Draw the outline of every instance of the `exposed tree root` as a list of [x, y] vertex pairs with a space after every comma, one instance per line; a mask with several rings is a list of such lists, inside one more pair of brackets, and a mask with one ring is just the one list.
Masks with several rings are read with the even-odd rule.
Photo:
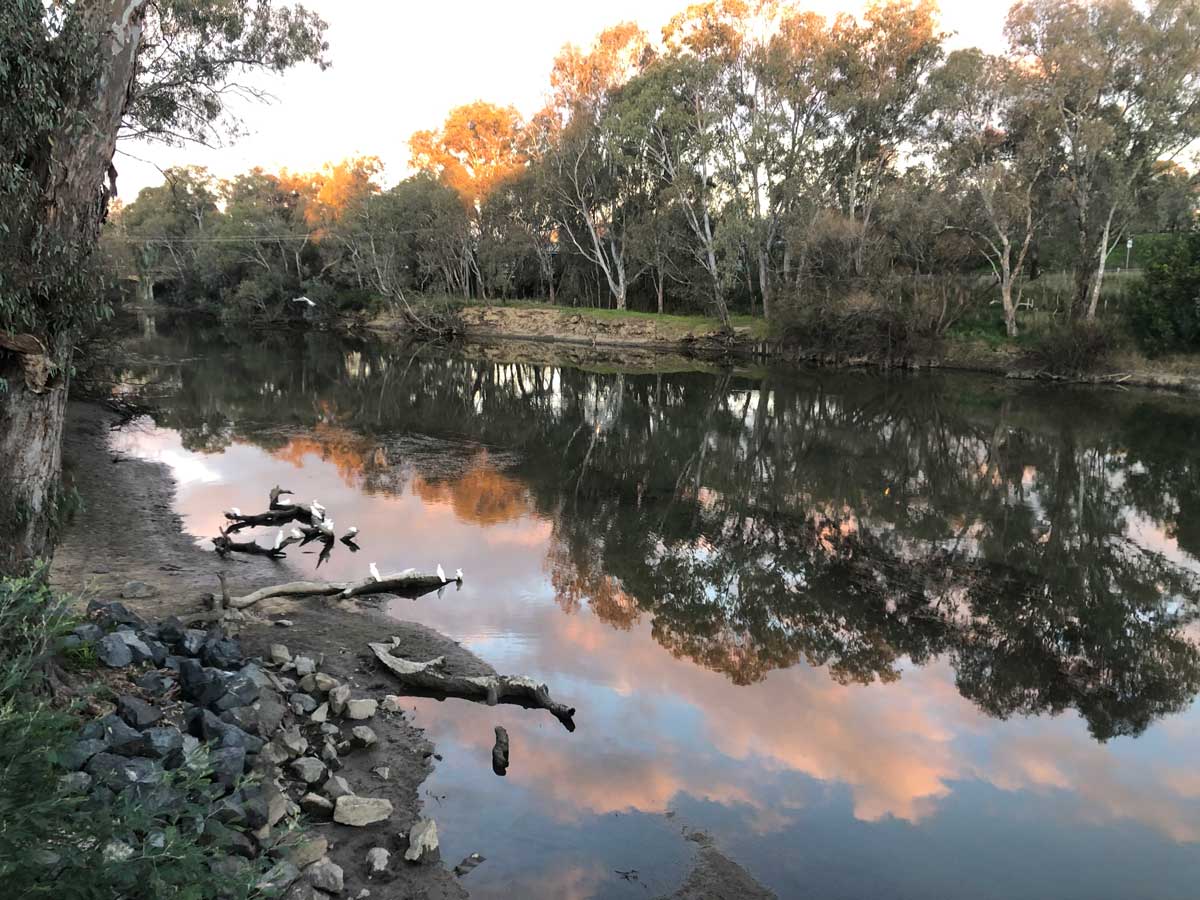
[[452, 696], [493, 705], [501, 703], [548, 710], [569, 731], [575, 731], [574, 717], [575, 709], [554, 701], [550, 696], [547, 686], [524, 676], [471, 676], [451, 675], [441, 671], [445, 657], [437, 657], [426, 662], [417, 662], [393, 655], [392, 651], [398, 649], [398, 640], [394, 639], [392, 644], [372, 643], [368, 645], [382, 665], [386, 668], [410, 691], [441, 696]]

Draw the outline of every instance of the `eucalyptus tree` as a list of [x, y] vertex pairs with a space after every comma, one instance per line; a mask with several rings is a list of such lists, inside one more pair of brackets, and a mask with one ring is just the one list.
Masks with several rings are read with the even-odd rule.
[[943, 35], [937, 30], [935, 0], [881, 0], [868, 6], [862, 19], [843, 13], [833, 23], [829, 34], [836, 87], [829, 100], [833, 121], [825, 145], [838, 207], [856, 230], [852, 251], [854, 270], [859, 278], [866, 273], [866, 254], [871, 239], [880, 193], [920, 135], [926, 116], [926, 80], [941, 56]]
[[1014, 287], [1019, 280], [1037, 232], [1049, 211], [1050, 176], [1059, 161], [1046, 111], [1033, 101], [1029, 77], [1020, 64], [973, 49], [953, 52], [931, 81], [932, 102], [936, 111], [931, 132], [943, 169], [956, 187], [962, 202], [962, 213], [956, 226], [971, 236], [994, 273], [999, 288], [1008, 337], [1018, 336]]
[[1011, 54], [1034, 74], [1037, 99], [1054, 124], [1056, 140], [1064, 158], [1060, 181], [1072, 214], [1075, 237], [1072, 318], [1095, 318], [1108, 255], [1134, 211], [1138, 191], [1152, 178], [1158, 161], [1172, 158], [1200, 136], [1200, 6], [1192, 0], [1151, 0], [1143, 5], [1127, 0], [1022, 0], [1011, 9], [1005, 26]]
[[80, 0], [46, 3], [36, 0], [7, 0], [0, 8], [0, 252], [5, 268], [0, 287], [0, 506], [0, 573], [22, 570], [30, 559], [53, 551], [52, 527], [61, 508], [59, 480], [62, 429], [75, 342], [81, 330], [106, 315], [88, 265], [117, 182], [113, 158], [119, 132], [172, 139], [201, 137], [231, 124], [226, 104], [240, 73], [255, 69], [282, 71], [303, 60], [324, 64], [324, 22], [303, 8], [260, 0], [199, 4], [186, 0]]

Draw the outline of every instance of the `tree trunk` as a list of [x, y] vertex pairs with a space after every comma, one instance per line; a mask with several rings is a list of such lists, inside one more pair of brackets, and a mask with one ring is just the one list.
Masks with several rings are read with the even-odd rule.
[[[9, 355], [0, 364], [0, 375], [7, 383], [7, 390], [0, 395], [0, 470], [3, 474], [0, 484], [0, 576], [23, 572], [32, 560], [52, 556], [61, 460], [61, 443], [69, 378], [64, 374], [55, 377], [38, 393], [28, 385], [17, 357]], [[69, 372], [69, 348], [61, 360], [67, 364], [60, 372]]]
[[[117, 134], [134, 78], [147, 0], [80, 0], [73, 10], [85, 34], [95, 36], [96, 74], [76, 95], [74, 112], [61, 132], [46, 136], [50, 159], [42, 183], [43, 210], [42, 227], [57, 233], [66, 245], [78, 248], [77, 264], [82, 265], [96, 245], [109, 198], [105, 181], [114, 153]], [[71, 333], [53, 333], [56, 323], [45, 321], [42, 325], [45, 354], [0, 352], [0, 375], [6, 379], [8, 389], [0, 393], [0, 574], [24, 571], [34, 558], [52, 556], [61, 463], [61, 445], [74, 337]]]
[[1110, 237], [1112, 220], [1115, 212], [1115, 208], [1110, 209], [1100, 240], [1097, 252], [1098, 256], [1095, 273], [1092, 281], [1087, 316], [1088, 321], [1094, 321], [1101, 293], [1103, 281], [1105, 274], [1107, 256], [1109, 252], [1108, 242]]
[[758, 252], [758, 259], [759, 277], [764, 319], [769, 322], [772, 317], [772, 303], [770, 273], [768, 254], [765, 248], [760, 248]]
[[1008, 239], [1003, 237], [1001, 245], [1003, 252], [1000, 262], [1001, 290], [1003, 310], [1006, 328], [1006, 333], [1009, 338], [1015, 338], [1018, 334], [1013, 296], [1013, 275], [1011, 261], [1011, 249]]

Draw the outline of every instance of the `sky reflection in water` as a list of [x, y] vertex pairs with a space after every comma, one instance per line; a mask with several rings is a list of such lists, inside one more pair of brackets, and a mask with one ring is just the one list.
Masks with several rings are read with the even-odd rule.
[[[466, 358], [421, 357], [316, 338], [278, 349], [270, 372], [258, 351], [192, 344], [182, 348], [165, 339], [150, 349], [199, 358], [179, 369], [137, 370], [172, 387], [158, 426], [143, 421], [115, 437], [118, 448], [169, 464], [180, 483], [176, 505], [198, 540], [215, 534], [224, 508], [257, 509], [275, 482], [327, 507], [339, 527], [359, 526], [361, 553], [335, 552], [322, 576], [356, 579], [373, 560], [381, 569], [463, 567], [465, 586], [389, 608], [459, 639], [501, 671], [534, 674], [579, 711], [574, 735], [544, 713], [450, 701], [410, 701], [444, 758], [425, 787], [449, 863], [477, 850], [489, 859], [464, 880], [474, 897], [648, 897], [671, 891], [684, 876], [694, 848], [680, 832], [697, 827], [781, 897], [1186, 897], [1200, 880], [1200, 734], [1192, 698], [1200, 682], [1192, 616], [1197, 472], [1187, 453], [1197, 421], [1171, 399], [1046, 393], [968, 379], [887, 380], [856, 375], [603, 375]], [[489, 771], [493, 724], [512, 735], [512, 766], [503, 780]], [[317, 557], [291, 552], [291, 563], [309, 572]], [[638, 870], [640, 882], [622, 881], [616, 870]]]

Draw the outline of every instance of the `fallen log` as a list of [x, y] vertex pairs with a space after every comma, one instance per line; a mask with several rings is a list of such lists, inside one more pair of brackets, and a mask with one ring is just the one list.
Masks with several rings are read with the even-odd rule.
[[238, 609], [245, 608], [265, 599], [277, 597], [334, 596], [343, 599], [376, 594], [398, 594], [406, 596], [417, 596], [455, 582], [458, 579], [443, 579], [436, 575], [418, 573], [414, 569], [377, 579], [371, 577], [355, 582], [330, 582], [300, 581], [265, 587], [240, 597], [231, 597], [225, 602], [228, 607]]
[[217, 537], [212, 539], [216, 551], [222, 558], [233, 552], [265, 556], [275, 559], [284, 558], [286, 554], [279, 548], [270, 548], [262, 547], [254, 541], [247, 541], [241, 542], [232, 540], [228, 535], [228, 531], [224, 531]]
[[381, 664], [399, 680], [402, 686], [411, 691], [439, 696], [452, 696], [493, 705], [500, 703], [547, 710], [569, 731], [575, 731], [574, 717], [575, 709], [553, 700], [546, 685], [524, 676], [504, 676], [500, 675], [474, 676], [451, 675], [441, 671], [444, 664], [444, 657], [440, 656], [425, 662], [417, 662], [393, 655], [399, 644], [399, 639], [394, 638], [392, 644], [374, 643], [367, 644]]

